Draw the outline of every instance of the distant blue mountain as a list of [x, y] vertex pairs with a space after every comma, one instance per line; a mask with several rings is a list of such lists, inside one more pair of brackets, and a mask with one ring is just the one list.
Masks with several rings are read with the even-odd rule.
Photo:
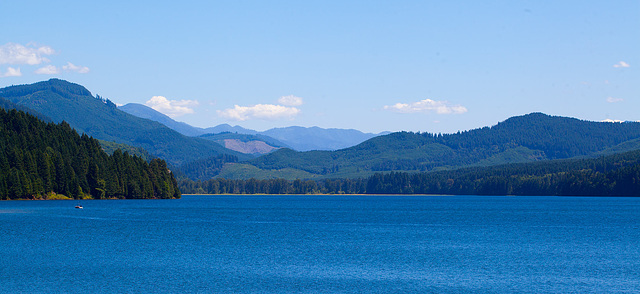
[[323, 150], [336, 150], [351, 147], [377, 136], [388, 134], [390, 132], [385, 132], [377, 134], [367, 133], [352, 129], [325, 129], [317, 127], [302, 127], [296, 126], [281, 128], [275, 128], [260, 132], [238, 126], [232, 126], [228, 124], [222, 124], [214, 127], [204, 128], [194, 127], [182, 122], [178, 122], [163, 114], [151, 108], [141, 104], [130, 103], [119, 107], [119, 109], [135, 116], [148, 119], [159, 122], [176, 131], [188, 136], [200, 136], [206, 134], [232, 133], [252, 135], [261, 135], [273, 138], [298, 151]]
[[360, 131], [352, 129], [339, 129], [333, 128], [329, 129], [325, 129], [317, 127], [307, 127], [291, 126], [293, 127], [275, 128], [262, 132], [261, 134], [274, 138], [285, 143], [290, 146], [295, 150], [300, 151], [323, 150], [337, 150], [352, 147], [374, 137], [381, 135], [381, 134], [364, 133]]
[[243, 128], [239, 126], [231, 126], [227, 124], [222, 124], [214, 127], [204, 128], [195, 127], [183, 122], [179, 122], [147, 106], [136, 103], [131, 103], [117, 107], [121, 110], [135, 116], [158, 122], [184, 135], [196, 137], [206, 134], [216, 134], [226, 132], [242, 134], [247, 134], [254, 135], [259, 133], [253, 130]]
[[138, 117], [147, 119], [158, 122], [184, 135], [189, 136], [198, 136], [206, 133], [200, 128], [194, 127], [183, 122], [178, 122], [167, 116], [147, 106], [140, 104], [134, 103], [130, 103], [123, 106], [119, 106], [118, 109]]
[[204, 130], [206, 134], [216, 134], [226, 132], [242, 134], [255, 135], [259, 134], [260, 133], [254, 130], [244, 128], [240, 126], [232, 126], [228, 124], [221, 124], [219, 125], [214, 127], [210, 127], [205, 129]]

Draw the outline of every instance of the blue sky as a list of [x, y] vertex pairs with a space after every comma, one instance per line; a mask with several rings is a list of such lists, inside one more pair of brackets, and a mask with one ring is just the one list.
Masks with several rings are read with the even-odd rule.
[[640, 1], [170, 1], [0, 1], [0, 87], [31, 83], [57, 77], [83, 85], [92, 92], [120, 104], [133, 103], [147, 104], [179, 121], [202, 127], [228, 123], [258, 130], [294, 125], [330, 128], [353, 128], [368, 132], [392, 131], [453, 132], [492, 125], [514, 115], [538, 112], [597, 121], [608, 120], [640, 121]]

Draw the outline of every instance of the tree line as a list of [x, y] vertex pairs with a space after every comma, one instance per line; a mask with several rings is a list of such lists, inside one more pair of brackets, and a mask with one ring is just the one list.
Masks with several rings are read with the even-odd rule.
[[22, 111], [0, 109], [0, 199], [44, 199], [53, 193], [76, 199], [87, 198], [101, 199], [112, 198], [142, 199], [147, 198], [179, 198], [181, 194], [175, 178], [163, 160], [155, 159], [148, 162], [139, 157], [117, 150], [111, 155], [104, 152], [99, 142], [85, 134], [80, 135], [65, 122], [58, 124], [42, 122], [35, 117]]
[[316, 194], [320, 193], [333, 194], [439, 194], [462, 195], [507, 195], [604, 196], [640, 196], [640, 150], [589, 159], [569, 159], [484, 167], [477, 167], [446, 171], [415, 173], [402, 172], [376, 173], [369, 177], [359, 179], [287, 180], [281, 179], [259, 180], [254, 179], [244, 180], [232, 180], [216, 178], [205, 181], [193, 181], [186, 179], [180, 180], [180, 188], [184, 193], [211, 194]]
[[190, 194], [361, 194], [365, 193], [365, 189], [367, 181], [364, 179], [338, 179], [308, 180], [264, 179], [266, 180], [250, 179], [245, 180], [239, 179], [233, 179], [215, 178], [204, 181], [194, 181], [186, 178], [179, 181], [179, 186], [183, 193]]

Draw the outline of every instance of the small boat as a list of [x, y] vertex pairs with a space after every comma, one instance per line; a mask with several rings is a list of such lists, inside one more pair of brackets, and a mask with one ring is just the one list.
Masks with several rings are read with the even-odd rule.
[[83, 209], [83, 206], [80, 204], [78, 204], [74, 207], [77, 209]]

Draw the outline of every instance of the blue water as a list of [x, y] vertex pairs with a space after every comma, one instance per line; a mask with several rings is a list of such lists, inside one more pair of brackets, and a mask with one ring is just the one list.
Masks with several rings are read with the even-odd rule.
[[185, 196], [179, 200], [127, 200], [83, 201], [84, 210], [74, 209], [75, 201], [0, 201], [0, 292], [81, 293], [113, 292], [124, 293], [200, 292], [206, 293], [443, 293], [640, 292], [640, 198], [511, 197], [295, 196]]

